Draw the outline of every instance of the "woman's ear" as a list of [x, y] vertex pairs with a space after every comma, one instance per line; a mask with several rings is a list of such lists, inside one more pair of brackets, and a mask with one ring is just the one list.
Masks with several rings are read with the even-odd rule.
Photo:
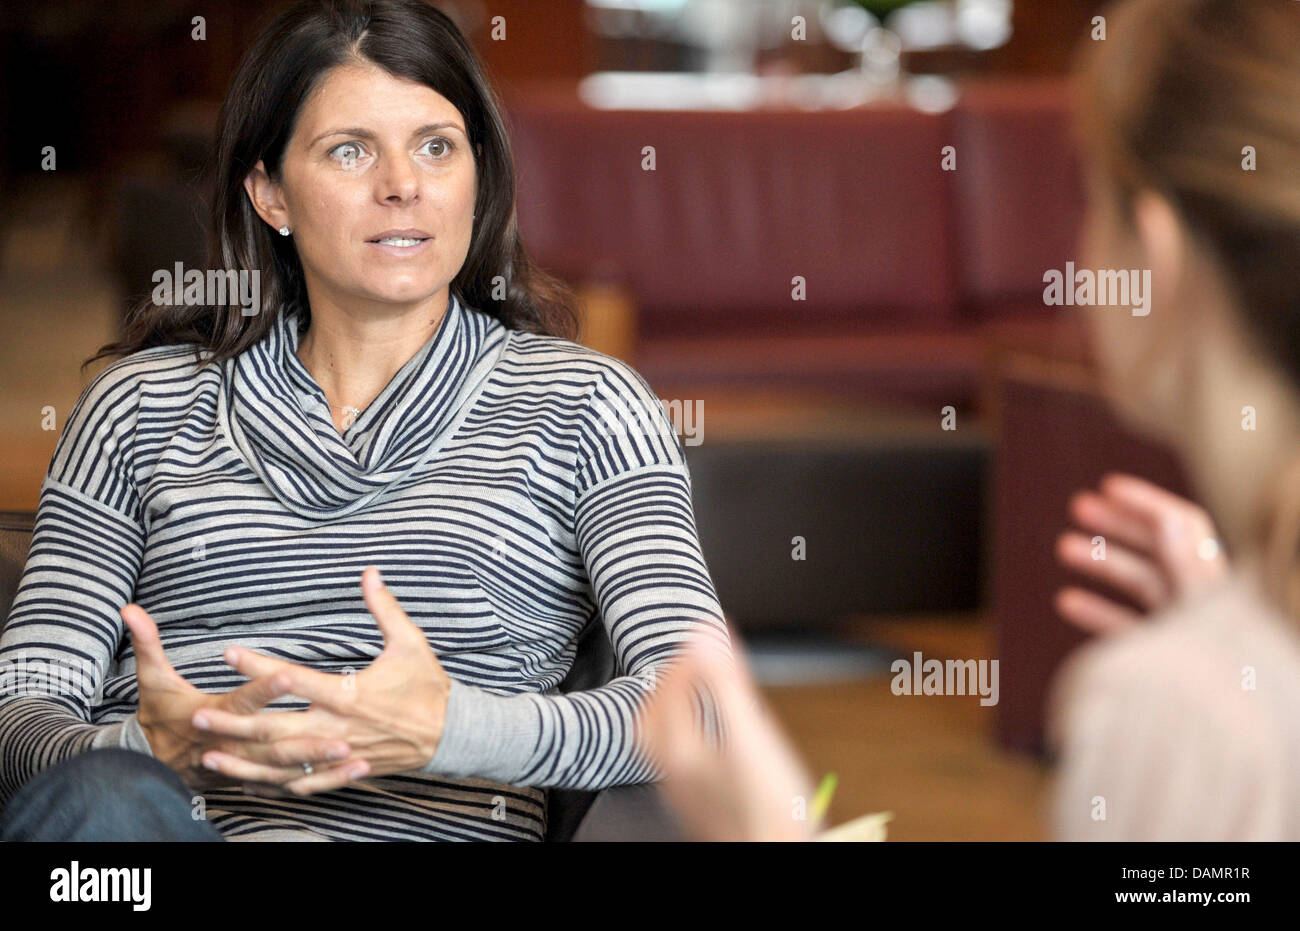
[[[1196, 322], [1183, 297], [1188, 245], [1182, 220], [1167, 199], [1153, 192], [1143, 191], [1135, 195], [1132, 205], [1131, 237], [1125, 260], [1138, 263], [1138, 269], [1115, 269], [1129, 273], [1136, 272], [1144, 293], [1134, 300], [1134, 306], [1093, 308], [1102, 344], [1108, 387], [1113, 401], [1126, 420], [1143, 431], [1169, 440], [1181, 429], [1186, 401], [1185, 386]], [[1145, 306], [1145, 313], [1137, 313], [1138, 300]]]
[[293, 225], [283, 201], [279, 185], [272, 180], [266, 170], [263, 161], [259, 160], [256, 166], [244, 179], [244, 186], [254, 209], [262, 219], [275, 229], [286, 226], [292, 229]]
[[1133, 206], [1134, 226], [1151, 278], [1151, 294], [1146, 295], [1147, 300], [1152, 302], [1152, 294], [1161, 296], [1166, 312], [1178, 291], [1185, 268], [1187, 246], [1184, 226], [1176, 210], [1165, 197], [1150, 191], [1142, 191], [1136, 195]]

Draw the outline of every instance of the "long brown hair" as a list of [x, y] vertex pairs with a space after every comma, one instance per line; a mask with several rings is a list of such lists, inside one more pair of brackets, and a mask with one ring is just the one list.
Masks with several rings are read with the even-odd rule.
[[239, 305], [160, 305], [146, 299], [129, 310], [120, 339], [106, 345], [82, 365], [160, 345], [196, 343], [196, 361], [208, 350], [207, 361], [221, 362], [242, 352], [265, 336], [284, 307], [297, 305], [310, 319], [303, 271], [293, 244], [272, 232], [253, 209], [243, 183], [260, 159], [275, 180], [300, 107], [329, 70], [357, 59], [379, 65], [392, 75], [422, 83], [446, 97], [462, 114], [478, 166], [477, 220], [464, 264], [450, 285], [462, 304], [490, 313], [511, 329], [574, 339], [579, 325], [571, 289], [530, 262], [517, 229], [513, 156], [498, 101], [467, 41], [448, 17], [420, 0], [304, 0], [280, 14], [264, 29], [242, 60], [219, 114], [212, 169], [208, 269], [259, 272], [262, 307], [247, 317]]
[[[1131, 221], [1136, 193], [1146, 189], [1161, 194], [1175, 207], [1192, 235], [1210, 250], [1224, 272], [1236, 308], [1253, 341], [1300, 392], [1300, 3], [1283, 0], [1130, 0], [1105, 9], [1106, 39], [1084, 42], [1077, 96], [1079, 138], [1091, 163], [1100, 170], [1125, 217]], [[1272, 491], [1258, 536], [1264, 547], [1265, 582], [1271, 596], [1294, 618], [1300, 619], [1300, 438], [1295, 460]], [[1246, 170], [1247, 145], [1254, 150], [1254, 170]]]

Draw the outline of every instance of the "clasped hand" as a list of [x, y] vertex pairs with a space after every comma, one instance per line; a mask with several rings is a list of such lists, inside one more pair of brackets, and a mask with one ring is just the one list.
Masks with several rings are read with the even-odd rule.
[[[356, 674], [332, 675], [232, 645], [223, 653], [226, 662], [251, 680], [238, 688], [220, 695], [205, 694], [188, 683], [167, 661], [155, 623], [141, 606], [129, 603], [120, 612], [130, 631], [138, 662], [139, 720], [154, 755], [173, 769], [194, 789], [241, 785], [254, 794], [292, 793], [301, 796], [334, 789], [356, 779], [419, 770], [432, 759], [442, 735], [450, 682], [421, 629], [410, 619], [372, 566], [362, 576], [363, 597], [384, 638], [384, 650], [367, 668]], [[306, 711], [265, 711], [266, 704], [288, 693], [312, 702]]]

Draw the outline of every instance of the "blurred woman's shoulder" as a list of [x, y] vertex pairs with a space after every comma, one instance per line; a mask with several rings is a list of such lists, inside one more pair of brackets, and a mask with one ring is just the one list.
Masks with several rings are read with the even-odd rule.
[[1296, 670], [1290, 681], [1300, 695], [1300, 624], [1289, 620], [1267, 602], [1253, 579], [1238, 571], [1207, 592], [1188, 596], [1148, 621], [1123, 634], [1098, 639], [1077, 651], [1062, 669], [1061, 682], [1083, 677], [1131, 680], [1161, 692], [1175, 690], [1202, 695], [1212, 691], [1239, 698], [1263, 688], [1258, 675], [1265, 669]]
[[[1300, 629], [1267, 603], [1254, 582], [1239, 572], [1209, 592], [1187, 598], [1134, 629], [1086, 644], [1067, 660], [1053, 684], [1049, 704], [1050, 739], [1060, 757], [1061, 770], [1055, 814], [1058, 834], [1067, 839], [1160, 840], [1300, 838], [1300, 653]], [[1109, 816], [1100, 818], [1087, 806], [1110, 806]]]

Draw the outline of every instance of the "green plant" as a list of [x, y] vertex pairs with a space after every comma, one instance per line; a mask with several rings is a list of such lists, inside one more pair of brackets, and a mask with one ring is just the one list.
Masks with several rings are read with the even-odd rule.
[[892, 12], [918, 0], [852, 0], [857, 4], [880, 19]]

